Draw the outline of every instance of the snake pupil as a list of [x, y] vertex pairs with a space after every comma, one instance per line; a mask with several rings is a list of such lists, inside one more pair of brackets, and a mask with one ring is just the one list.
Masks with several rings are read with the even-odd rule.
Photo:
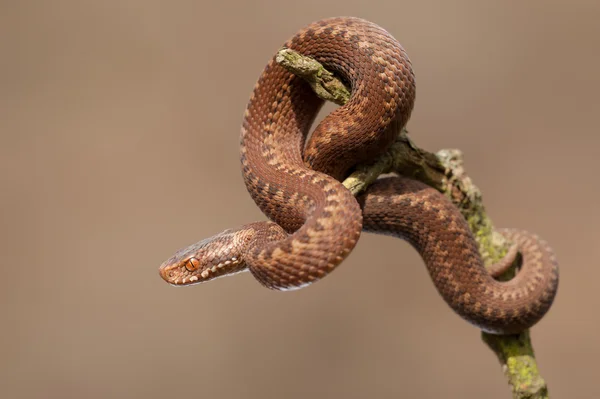
[[194, 258], [191, 258], [186, 261], [185, 266], [188, 271], [194, 271], [198, 269], [199, 263], [198, 259]]

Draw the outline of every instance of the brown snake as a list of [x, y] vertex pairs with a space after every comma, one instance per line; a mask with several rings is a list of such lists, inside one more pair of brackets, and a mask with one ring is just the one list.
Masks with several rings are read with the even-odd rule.
[[332, 271], [353, 250], [362, 230], [401, 237], [412, 244], [423, 258], [436, 288], [452, 309], [469, 322], [488, 332], [500, 334], [516, 333], [534, 325], [550, 308], [558, 287], [558, 266], [551, 248], [536, 236], [523, 231], [501, 230], [502, 234], [515, 245], [503, 261], [491, 268], [498, 274], [510, 266], [520, 252], [521, 266], [516, 277], [507, 282], [496, 281], [485, 268], [476, 243], [460, 211], [442, 194], [420, 182], [403, 177], [381, 178], [356, 199], [340, 182], [356, 164], [372, 160], [384, 152], [410, 117], [415, 97], [415, 82], [410, 60], [401, 45], [381, 27], [361, 19], [344, 17], [317, 21], [299, 32], [283, 46], [316, 59], [351, 87], [352, 95], [349, 102], [326, 117], [307, 141], [310, 128], [323, 103], [303, 80], [282, 68], [272, 59], [258, 80], [245, 112], [241, 136], [241, 162], [244, 181], [254, 201], [272, 221], [253, 223], [221, 233], [181, 250], [161, 265], [159, 274], [172, 285], [190, 285], [249, 270], [258, 281], [267, 287], [279, 290], [297, 289], [317, 281]]

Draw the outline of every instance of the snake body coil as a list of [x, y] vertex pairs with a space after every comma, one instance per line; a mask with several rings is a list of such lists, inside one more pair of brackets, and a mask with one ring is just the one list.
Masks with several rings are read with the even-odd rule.
[[456, 207], [440, 193], [422, 183], [402, 177], [381, 178], [357, 199], [340, 182], [356, 164], [371, 160], [386, 150], [409, 118], [414, 104], [415, 82], [410, 61], [403, 48], [389, 33], [372, 23], [356, 18], [331, 18], [314, 23], [299, 32], [283, 46], [314, 58], [349, 84], [352, 90], [350, 101], [330, 114], [317, 127], [308, 141], [309, 130], [323, 102], [317, 98], [307, 84], [281, 67], [272, 59], [257, 82], [244, 116], [241, 138], [241, 161], [244, 180], [250, 194], [260, 208], [272, 221], [254, 223], [224, 232], [179, 251], [160, 267], [160, 275], [173, 285], [189, 285], [248, 270], [265, 286], [279, 290], [297, 289], [317, 281], [332, 271], [353, 250], [362, 230], [401, 237], [411, 243], [420, 253], [439, 292], [452, 309], [468, 321], [489, 332], [502, 334], [519, 332], [535, 324], [548, 310], [554, 298], [558, 283], [558, 269], [555, 257], [546, 243], [526, 232], [509, 230], [501, 232], [517, 245], [515, 251], [494, 269], [503, 270], [509, 265], [519, 249], [523, 264], [516, 277], [509, 282], [497, 282], [485, 268], [475, 241], [466, 222]]

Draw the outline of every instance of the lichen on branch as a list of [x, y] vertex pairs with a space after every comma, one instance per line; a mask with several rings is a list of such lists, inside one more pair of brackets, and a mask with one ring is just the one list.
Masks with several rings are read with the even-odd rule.
[[[355, 195], [367, 189], [382, 173], [395, 173], [410, 177], [423, 182], [443, 193], [458, 207], [468, 223], [477, 241], [481, 255], [488, 266], [502, 259], [508, 249], [508, 244], [502, 235], [494, 231], [493, 224], [485, 210], [481, 192], [465, 172], [461, 150], [445, 149], [433, 154], [417, 147], [410, 138], [406, 129], [402, 129], [396, 140], [387, 152], [370, 164], [360, 165], [354, 171], [343, 183]], [[514, 399], [548, 399], [548, 387], [539, 372], [535, 358], [529, 332], [525, 331], [517, 335], [502, 336], [482, 333], [482, 339], [498, 358], [511, 387]], [[350, 90], [337, 78], [321, 64], [312, 58], [304, 56], [290, 49], [280, 49], [275, 60], [286, 69], [306, 80], [320, 98], [342, 105], [350, 99]], [[506, 279], [514, 276], [514, 269], [510, 269], [502, 278]]]
[[345, 85], [330, 72], [324, 68], [322, 64], [309, 57], [305, 57], [293, 50], [289, 49], [281, 49], [276, 56], [276, 62], [284, 67], [296, 75], [301, 77], [307, 81], [318, 96], [323, 99], [341, 105], [345, 104], [350, 99], [350, 92], [346, 89]]

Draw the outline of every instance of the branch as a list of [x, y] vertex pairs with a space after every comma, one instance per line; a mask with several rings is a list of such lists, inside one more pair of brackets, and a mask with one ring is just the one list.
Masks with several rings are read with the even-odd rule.
[[[502, 235], [494, 231], [493, 224], [485, 211], [480, 190], [475, 186], [464, 170], [462, 154], [459, 150], [441, 150], [435, 155], [419, 148], [410, 140], [407, 130], [403, 129], [390, 149], [373, 163], [360, 166], [342, 183], [356, 195], [367, 188], [380, 174], [393, 172], [419, 180], [435, 188], [449, 197], [460, 210], [467, 221], [477, 241], [481, 255], [488, 266], [502, 259], [508, 249], [508, 244]], [[512, 389], [514, 399], [548, 399], [547, 385], [539, 373], [532, 346], [529, 330], [516, 335], [503, 336], [489, 334], [482, 332], [482, 339], [497, 356]], [[308, 82], [319, 97], [343, 105], [350, 99], [350, 90], [338, 79], [315, 60], [288, 49], [281, 49], [276, 57], [276, 61], [291, 72], [302, 77]], [[511, 269], [502, 277], [507, 280], [514, 276], [515, 271]]]
[[339, 105], [345, 104], [350, 99], [350, 92], [346, 89], [345, 85], [330, 72], [325, 69], [321, 64], [312, 58], [303, 56], [293, 50], [287, 49], [281, 49], [276, 56], [276, 62], [283, 66], [291, 72], [301, 77], [307, 81], [318, 96], [325, 100], [331, 101]]

